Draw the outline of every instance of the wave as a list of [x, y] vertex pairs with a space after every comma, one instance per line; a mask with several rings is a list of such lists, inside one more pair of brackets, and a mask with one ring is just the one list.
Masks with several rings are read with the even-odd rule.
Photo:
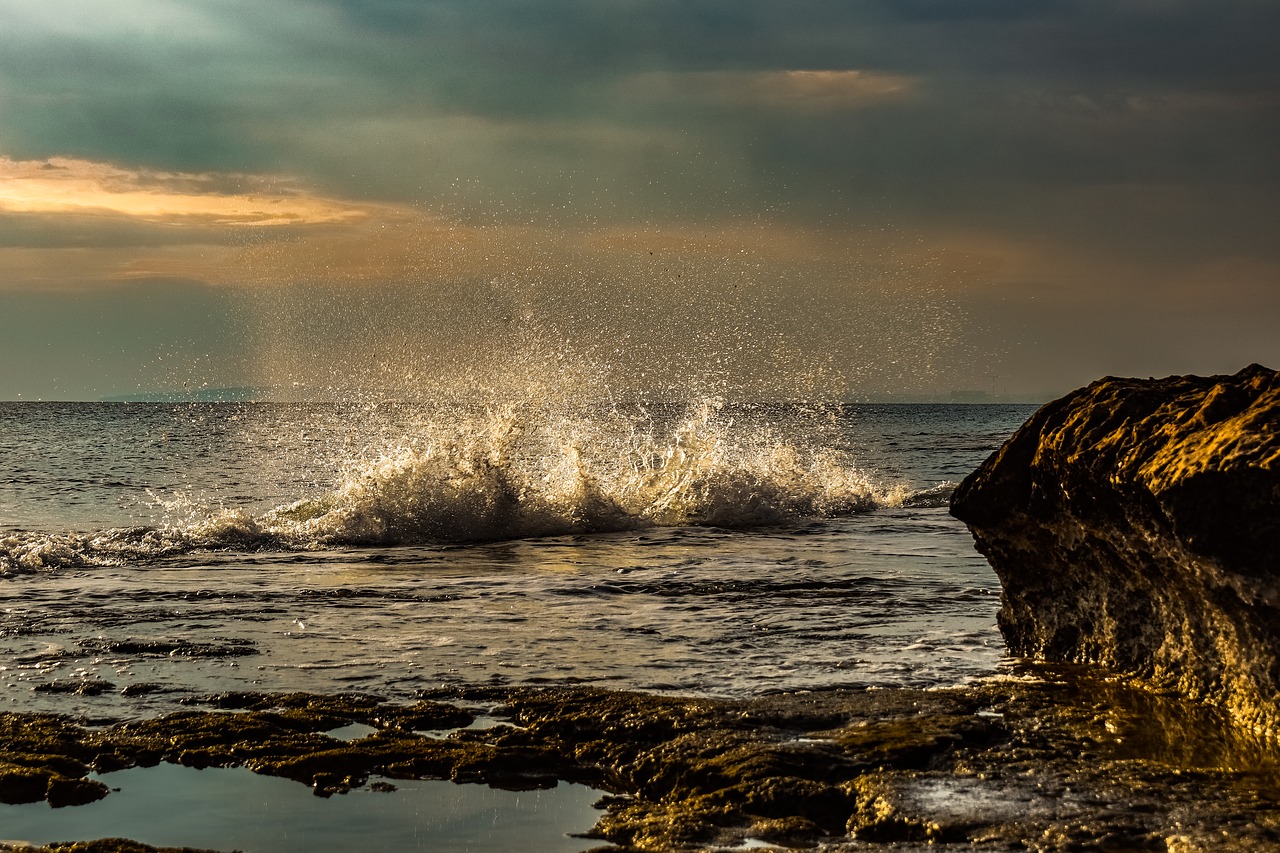
[[65, 567], [118, 564], [203, 550], [310, 550], [352, 546], [460, 543], [691, 525], [737, 528], [777, 525], [800, 519], [846, 516], [883, 506], [944, 506], [954, 483], [916, 492], [900, 486], [886, 488], [860, 473], [841, 452], [779, 440], [777, 427], [744, 424], [725, 414], [721, 399], [699, 400], [664, 436], [615, 411], [607, 417], [553, 417], [515, 404], [493, 408], [480, 415], [418, 424], [389, 448], [348, 465], [329, 492], [255, 514], [244, 509], [191, 509], [186, 520], [160, 527], [117, 528], [90, 534], [0, 533], [0, 573], [9, 574]]
[[945, 481], [934, 486], [916, 491], [903, 493], [902, 497], [895, 505], [907, 508], [945, 508], [949, 507], [952, 494], [959, 484], [952, 481]]

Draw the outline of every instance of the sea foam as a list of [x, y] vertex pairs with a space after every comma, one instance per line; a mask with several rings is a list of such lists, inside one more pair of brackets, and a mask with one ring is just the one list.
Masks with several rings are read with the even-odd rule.
[[729, 414], [721, 398], [695, 400], [661, 430], [651, 416], [610, 409], [589, 415], [574, 407], [539, 405], [535, 397], [470, 413], [430, 411], [404, 419], [396, 436], [345, 461], [332, 486], [320, 494], [256, 513], [242, 508], [211, 508], [177, 498], [167, 506], [187, 516], [162, 526], [119, 528], [88, 534], [11, 533], [0, 538], [0, 572], [13, 573], [60, 567], [113, 564], [203, 550], [308, 550], [360, 545], [447, 544], [691, 525], [737, 528], [785, 524], [800, 519], [844, 516], [884, 506], [931, 506], [949, 496], [949, 483], [921, 492], [876, 482], [856, 468], [847, 452], [805, 441], [797, 423], [793, 439], [784, 438], [785, 420]]

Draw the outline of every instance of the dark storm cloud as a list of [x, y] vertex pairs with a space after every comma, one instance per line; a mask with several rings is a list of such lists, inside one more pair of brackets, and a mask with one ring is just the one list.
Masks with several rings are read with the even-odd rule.
[[[637, 134], [677, 131], [698, 140], [665, 158], [686, 179], [690, 157], [713, 162], [719, 149], [754, 168], [765, 184], [823, 183], [850, 159], [871, 165], [851, 188], [900, 180], [906, 188], [934, 182], [939, 174], [1028, 181], [1108, 180], [1113, 175], [1160, 179], [1175, 171], [1273, 166], [1260, 152], [1275, 124], [1275, 103], [1220, 116], [1153, 116], [1130, 108], [1135, 99], [1228, 98], [1275, 90], [1277, 82], [1272, 33], [1280, 30], [1280, 7], [1265, 3], [1137, 2], [880, 0], [868, 3], [677, 0], [606, 3], [591, 0], [410, 2], [406, 0], [315, 0], [256, 7], [244, 4], [185, 3], [192, 18], [147, 29], [145, 4], [115, 27], [15, 27], [0, 36], [0, 78], [4, 93], [0, 148], [22, 158], [66, 154], [186, 170], [294, 170], [349, 192], [413, 196], [416, 183], [385, 173], [386, 152], [371, 150], [368, 126], [382, 124], [388, 136], [426, 118], [453, 115], [535, 123], [605, 122]], [[913, 104], [781, 119], [769, 105], [662, 102], [628, 97], [627, 80], [647, 72], [755, 72], [781, 69], [853, 69], [918, 76], [923, 82]], [[567, 134], [556, 151], [539, 144], [537, 129], [501, 149], [528, 173], [573, 147]], [[437, 127], [426, 126], [413, 141], [444, 169], [463, 157]], [[751, 175], [738, 175], [726, 204], [741, 205], [759, 189]], [[518, 177], [491, 163], [465, 176], [520, 185]], [[1225, 150], [1220, 138], [1230, 135], [1237, 150]], [[393, 151], [407, 140], [385, 139]], [[428, 197], [441, 188], [427, 180]]]
[[[906, 242], [935, 239], [999, 278], [999, 286], [971, 299], [976, 308], [1009, 297], [993, 315], [1051, 324], [1032, 296], [1058, 294], [1056, 316], [1086, 317], [1104, 286], [1129, 290], [1109, 328], [1137, 321], [1145, 304], [1169, 290], [1164, 281], [1190, 269], [1171, 314], [1195, 318], [1213, 301], [1210, 281], [1243, 258], [1253, 292], [1265, 294], [1280, 259], [1273, 233], [1280, 218], [1280, 60], [1275, 49], [1280, 4], [1256, 0], [609, 0], [274, 0], [117, 0], [108, 6], [90, 0], [0, 1], [0, 156], [35, 162], [58, 154], [132, 170], [158, 169], [235, 182], [231, 174], [287, 175], [315, 197], [420, 209], [462, 226], [533, 227], [568, 235], [615, 227], [643, 237], [650, 226], [701, 229], [705, 223], [746, 222], [789, 229], [897, 230]], [[157, 222], [75, 220], [32, 213], [0, 221], [0, 240], [37, 280], [41, 261], [26, 247], [164, 247], [147, 271], [178, 275], [177, 248], [224, 237]], [[1056, 339], [1035, 364], [1059, 363], [1065, 343]], [[345, 253], [360, 257], [368, 234], [352, 232]]]
[[149, 50], [130, 37], [103, 41], [89, 34], [44, 35], [38, 39], [15, 29], [0, 35], [0, 65], [4, 95], [0, 105], [7, 120], [0, 128], [0, 144], [5, 152], [23, 158], [71, 155], [177, 169], [239, 168], [262, 162], [251, 141], [243, 137], [244, 108], [236, 105], [224, 73], [206, 68], [203, 75], [192, 73], [191, 60], [175, 51]]
[[502, 0], [480, 3], [385, 0], [330, 0], [354, 24], [398, 44], [429, 42], [455, 57], [469, 57], [468, 67], [551, 71], [562, 68], [595, 73], [665, 64], [676, 68], [871, 67], [904, 71], [1001, 72], [1038, 73], [1047, 76], [1116, 75], [1188, 81], [1222, 80], [1261, 75], [1274, 79], [1273, 35], [1280, 20], [1280, 8], [1261, 2], [1154, 2], [1150, 0], [1052, 0], [1030, 3], [1019, 0], [879, 0], [861, 3], [799, 0], [790, 3], [714, 0], [602, 3], [591, 0], [553, 0], [537, 3]]

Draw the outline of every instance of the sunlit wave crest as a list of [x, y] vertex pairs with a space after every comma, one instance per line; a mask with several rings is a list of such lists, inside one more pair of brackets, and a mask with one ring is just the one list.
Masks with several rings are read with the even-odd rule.
[[203, 550], [304, 550], [370, 545], [445, 544], [694, 525], [736, 528], [778, 525], [801, 519], [845, 516], [884, 506], [934, 506], [946, 502], [951, 483], [920, 492], [876, 483], [857, 469], [843, 452], [779, 438], [775, 427], [736, 423], [718, 397], [696, 401], [666, 434], [656, 435], [651, 422], [613, 410], [604, 415], [549, 415], [547, 408], [516, 404], [497, 405], [478, 415], [423, 422], [397, 444], [347, 464], [336, 485], [319, 497], [304, 499], [257, 514], [243, 509], [187, 507], [188, 518], [164, 526], [120, 528], [89, 534], [0, 534], [0, 572], [15, 573], [62, 567], [117, 564]]

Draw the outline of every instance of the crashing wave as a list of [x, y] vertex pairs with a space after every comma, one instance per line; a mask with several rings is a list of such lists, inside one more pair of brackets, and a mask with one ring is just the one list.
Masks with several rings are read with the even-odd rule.
[[11, 573], [58, 567], [113, 564], [205, 549], [292, 550], [362, 545], [446, 544], [685, 525], [739, 528], [783, 524], [800, 518], [845, 516], [883, 506], [936, 506], [950, 495], [951, 483], [918, 493], [878, 486], [834, 450], [805, 448], [776, 438], [771, 431], [735, 424], [718, 398], [699, 402], [661, 439], [615, 412], [615, 419], [554, 417], [509, 405], [450, 423], [432, 422], [415, 427], [410, 439], [350, 466], [334, 488], [317, 498], [305, 499], [258, 514], [242, 510], [195, 511], [186, 521], [161, 527], [120, 528], [91, 534], [10, 534], [0, 538], [0, 572]]

